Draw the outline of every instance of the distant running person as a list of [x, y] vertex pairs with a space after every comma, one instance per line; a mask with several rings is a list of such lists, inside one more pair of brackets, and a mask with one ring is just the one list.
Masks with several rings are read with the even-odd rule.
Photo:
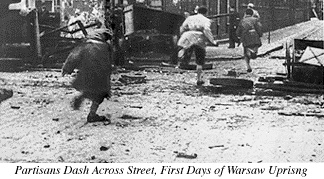
[[237, 36], [240, 37], [240, 40], [243, 46], [244, 52], [244, 58], [246, 62], [247, 68], [247, 72], [252, 72], [252, 69], [250, 65], [250, 59], [254, 59], [257, 58], [258, 48], [262, 45], [261, 41], [262, 33], [262, 26], [258, 18], [253, 17], [253, 10], [251, 9], [247, 9], [245, 13], [246, 13], [246, 17], [241, 20], [236, 32]]

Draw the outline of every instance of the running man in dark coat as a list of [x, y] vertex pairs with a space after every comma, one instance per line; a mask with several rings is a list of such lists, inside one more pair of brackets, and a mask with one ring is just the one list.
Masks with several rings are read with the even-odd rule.
[[258, 18], [253, 17], [253, 10], [251, 9], [247, 9], [245, 13], [246, 13], [246, 17], [242, 19], [240, 23], [236, 32], [237, 36], [241, 38], [240, 39], [244, 49], [244, 58], [246, 62], [247, 66], [247, 72], [252, 72], [252, 69], [250, 65], [250, 59], [254, 59], [257, 57], [258, 49], [262, 44], [261, 42], [262, 32], [262, 26]]
[[231, 7], [230, 10], [231, 16], [230, 14], [229, 21], [229, 47], [227, 48], [235, 48], [235, 43], [238, 43], [238, 47], [240, 43], [240, 41], [236, 34], [236, 30], [240, 21], [239, 13], [238, 13], [234, 7]]
[[75, 97], [72, 103], [72, 107], [76, 110], [79, 108], [83, 100], [86, 98], [90, 99], [92, 102], [89, 113], [87, 117], [87, 122], [108, 121], [105, 117], [97, 115], [96, 112], [99, 106], [105, 98], [109, 99], [111, 95], [110, 91], [111, 87], [110, 83], [112, 55], [112, 49], [111, 45], [106, 42], [112, 35], [112, 31], [107, 29], [97, 29], [94, 33], [87, 35], [87, 40], [78, 46], [74, 49], [72, 51], [67, 58], [65, 63], [62, 69], [62, 75], [68, 74], [72, 73], [75, 68], [79, 69], [78, 73], [72, 84], [75, 89], [81, 92], [80, 96]]

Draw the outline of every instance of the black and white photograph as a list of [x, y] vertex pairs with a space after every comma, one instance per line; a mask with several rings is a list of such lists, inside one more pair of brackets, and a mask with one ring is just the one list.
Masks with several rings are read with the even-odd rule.
[[[288, 164], [284, 174], [306, 177], [305, 170], [289, 163], [324, 163], [324, 41], [323, 0], [0, 0], [0, 163], [201, 163], [231, 163], [254, 164], [275, 163]], [[172, 169], [165, 168], [166, 173]]]

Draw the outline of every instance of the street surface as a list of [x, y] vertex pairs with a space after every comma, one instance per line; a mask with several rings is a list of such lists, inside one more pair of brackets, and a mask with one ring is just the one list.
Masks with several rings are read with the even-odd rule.
[[[274, 75], [278, 72], [285, 73], [282, 59], [270, 59], [269, 56], [252, 61], [253, 73], [246, 74], [244, 60], [212, 62], [215, 68], [205, 72], [206, 85], [200, 89], [195, 86], [195, 71], [177, 71], [171, 68], [154, 68], [143, 71], [135, 72], [117, 73], [113, 74], [112, 90], [113, 96], [109, 101], [105, 100], [100, 107], [99, 114], [110, 114], [112, 123], [86, 123], [86, 117], [91, 102], [85, 101], [80, 111], [73, 111], [70, 106], [70, 101], [78, 92], [68, 86], [73, 76], [61, 77], [60, 72], [46, 71], [28, 71], [16, 73], [0, 72], [0, 83], [2, 87], [9, 88], [15, 92], [13, 97], [1, 103], [0, 120], [0, 162], [7, 162], [254, 162], [324, 162], [323, 150], [324, 140], [324, 118], [317, 117], [289, 116], [280, 115], [282, 111], [324, 113], [324, 102], [323, 95], [301, 94], [291, 94], [258, 89], [241, 91], [229, 90], [222, 90], [212, 87], [207, 80], [212, 77], [226, 77], [227, 70], [234, 68], [239, 74], [239, 78], [250, 79], [256, 82], [260, 76]], [[146, 83], [124, 85], [118, 81], [121, 75], [137, 73], [147, 76]], [[196, 159], [179, 158], [175, 156], [181, 152], [188, 154], [197, 154]]]
[[[111, 123], [86, 123], [86, 118], [90, 105], [90, 101], [86, 100], [79, 111], [73, 111], [70, 105], [71, 99], [79, 93], [69, 86], [74, 75], [62, 77], [60, 71], [50, 70], [11, 72], [0, 72], [0, 87], [13, 90], [13, 97], [4, 101], [0, 105], [0, 162], [158, 162], [182, 163], [203, 162], [236, 162], [250, 163], [273, 162], [324, 162], [324, 116], [324, 102], [323, 95], [307, 94], [295, 94], [256, 88], [248, 90], [228, 89], [218, 88], [208, 83], [210, 78], [222, 77], [235, 78], [227, 75], [229, 70], [235, 69], [239, 78], [248, 79], [257, 82], [259, 77], [275, 76], [279, 73], [286, 73], [284, 62], [284, 50], [277, 51], [251, 61], [252, 73], [246, 73], [245, 62], [241, 59], [237, 59], [241, 54], [241, 47], [230, 49], [224, 46], [210, 48], [207, 55], [214, 66], [212, 70], [206, 70], [204, 77], [206, 83], [200, 89], [196, 85], [196, 76], [195, 71], [178, 70], [164, 67], [150, 68], [140, 71], [117, 70], [112, 74], [112, 98], [103, 102], [98, 110], [98, 114], [110, 116]], [[301, 29], [312, 30], [314, 22], [307, 22], [302, 25], [297, 25], [288, 29], [286, 37], [295, 37], [294, 33]], [[264, 43], [264, 49], [260, 48], [260, 53], [265, 52], [269, 46], [280, 44], [287, 40], [281, 30], [280, 33], [274, 33], [272, 38], [282, 40], [269, 44]], [[136, 83], [126, 83], [121, 79], [122, 75], [137, 75], [146, 76], [146, 81], [141, 80]], [[314, 116], [302, 116], [286, 115], [285, 114], [306, 113], [319, 114]]]

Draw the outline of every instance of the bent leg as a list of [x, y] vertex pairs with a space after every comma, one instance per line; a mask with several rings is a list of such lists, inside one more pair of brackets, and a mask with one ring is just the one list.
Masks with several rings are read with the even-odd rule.
[[202, 67], [204, 65], [205, 61], [206, 50], [204, 48], [197, 46], [195, 46], [196, 61], [197, 67], [196, 66], [197, 76], [197, 84], [198, 86], [203, 84], [204, 82], [202, 78], [203, 74]]
[[183, 66], [185, 66], [189, 64], [190, 62], [193, 51], [193, 47], [188, 48], [190, 49], [185, 49], [180, 47], [179, 51], [178, 52], [179, 61], [178, 62], [178, 67]]
[[250, 65], [251, 54], [250, 50], [247, 49], [249, 48], [244, 48], [244, 59], [246, 63], [247, 68], [247, 72], [252, 72], [252, 69]]
[[92, 98], [91, 96], [92, 103], [90, 107], [90, 109], [89, 113], [87, 117], [87, 122], [95, 122], [106, 121], [110, 121], [110, 120], [103, 116], [99, 116], [97, 113], [99, 106], [103, 101], [106, 96], [107, 98], [107, 94], [103, 95], [104, 94], [91, 94]]
[[83, 92], [81, 92], [81, 94], [73, 98], [72, 102], [71, 103], [71, 107], [75, 110], [79, 110], [81, 105], [85, 98], [85, 96]]

